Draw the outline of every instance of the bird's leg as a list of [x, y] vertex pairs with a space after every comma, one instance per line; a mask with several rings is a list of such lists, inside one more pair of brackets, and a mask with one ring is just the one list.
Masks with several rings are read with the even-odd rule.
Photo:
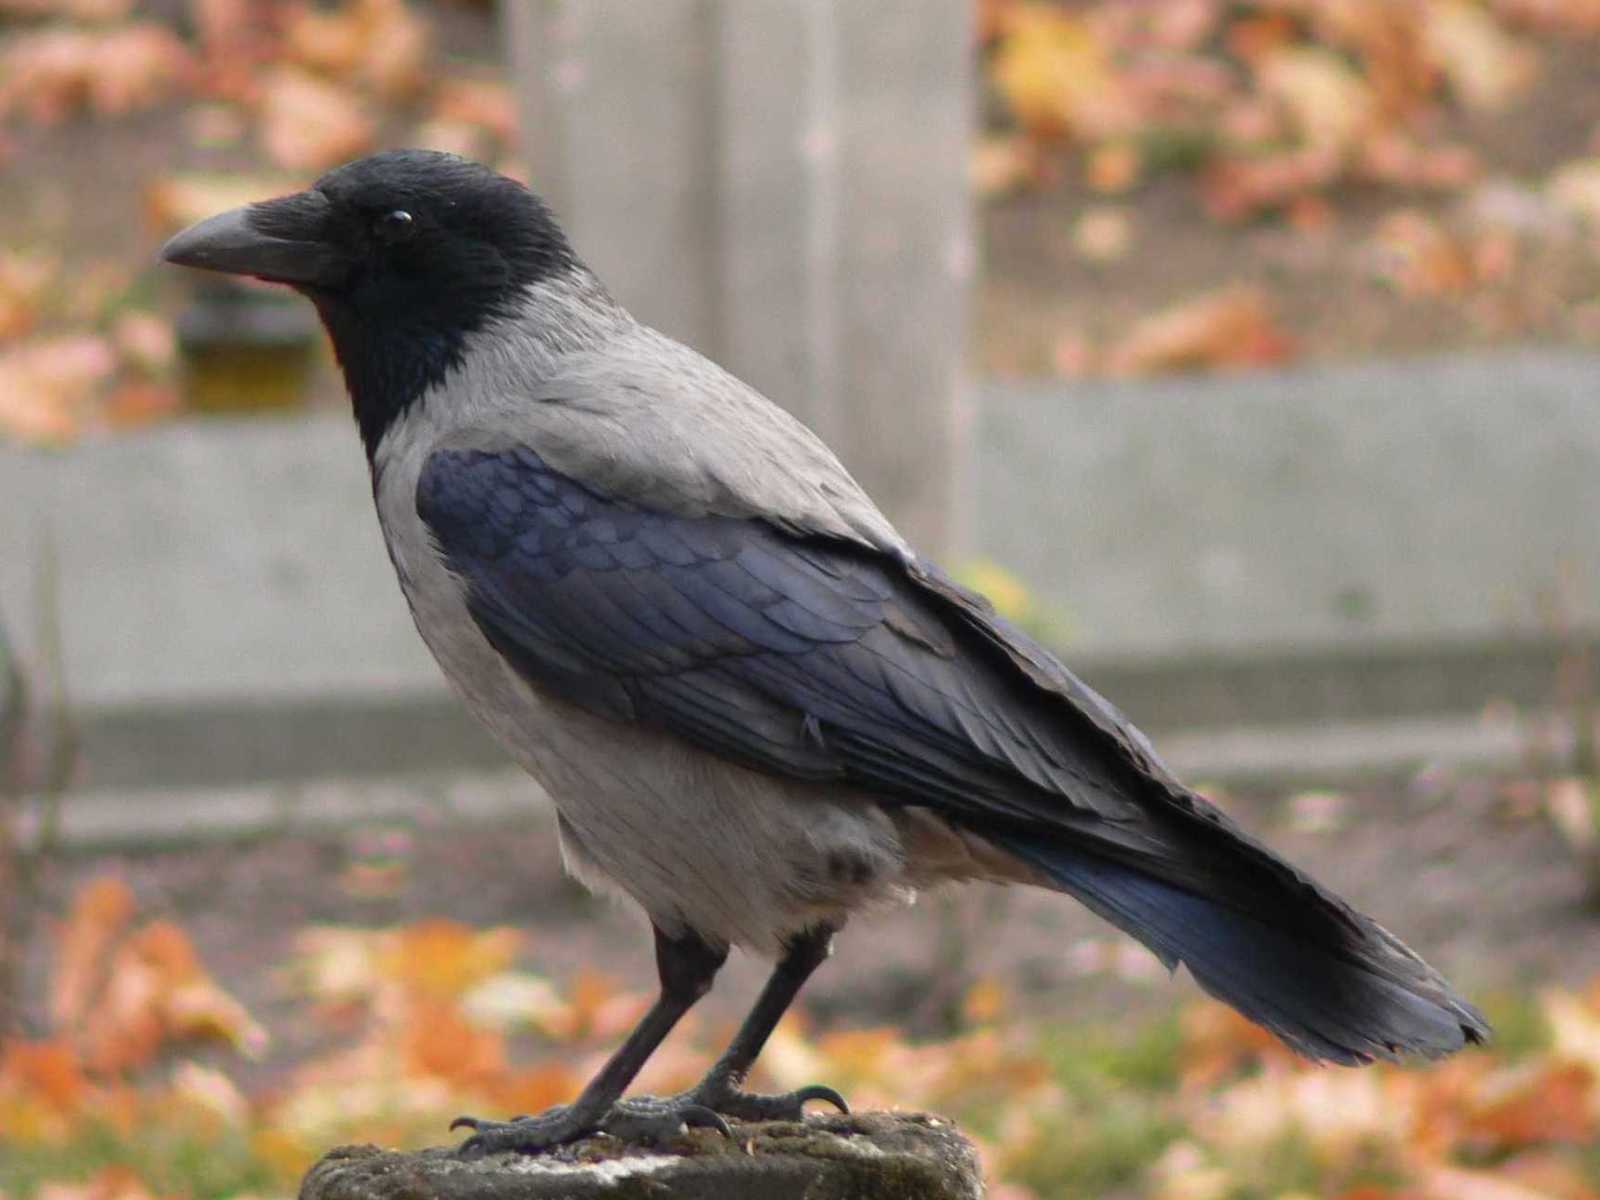
[[807, 1100], [825, 1100], [844, 1112], [850, 1111], [846, 1102], [833, 1088], [812, 1084], [783, 1095], [762, 1095], [739, 1090], [777, 1023], [809, 977], [830, 956], [834, 927], [821, 924], [794, 937], [730, 1045], [700, 1083], [682, 1098], [718, 1113], [749, 1121], [801, 1119]]
[[727, 956], [727, 948], [713, 947], [689, 930], [675, 939], [655, 928], [655, 945], [661, 989], [657, 1000], [624, 1042], [571, 1105], [558, 1106], [538, 1115], [498, 1123], [463, 1116], [452, 1123], [451, 1129], [463, 1126], [473, 1130], [458, 1152], [468, 1158], [504, 1151], [535, 1153], [601, 1131], [636, 1140], [653, 1140], [675, 1134], [688, 1125], [708, 1125], [727, 1131], [726, 1123], [711, 1109], [685, 1098], [677, 1102], [650, 1101], [618, 1103], [624, 1091], [680, 1018], [707, 992]]

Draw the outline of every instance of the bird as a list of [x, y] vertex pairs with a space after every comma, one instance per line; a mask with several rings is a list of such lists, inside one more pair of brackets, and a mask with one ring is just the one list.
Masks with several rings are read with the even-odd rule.
[[[1343, 1064], [1446, 1055], [1490, 1037], [1486, 1018], [1397, 937], [1284, 859], [1171, 773], [1144, 734], [1053, 654], [910, 545], [818, 437], [785, 410], [698, 353], [632, 317], [585, 264], [545, 203], [526, 185], [450, 153], [389, 149], [330, 170], [306, 190], [223, 212], [177, 233], [160, 251], [165, 262], [285, 284], [310, 300], [325, 326], [354, 411], [384, 542], [419, 633], [462, 700], [554, 801], [563, 864], [583, 884], [636, 901], [652, 927], [660, 991], [637, 1026], [571, 1104], [503, 1121], [462, 1116], [462, 1155], [541, 1152], [600, 1132], [647, 1142], [734, 1120], [800, 1119], [808, 1101], [849, 1108], [826, 1084], [768, 1096], [743, 1088], [762, 1046], [850, 918], [945, 883], [977, 880], [1047, 889], [1073, 898], [1308, 1059]], [[626, 1097], [629, 1083], [679, 1019], [705, 994], [733, 947], [775, 963], [749, 1014], [704, 1080], [678, 1097]]]

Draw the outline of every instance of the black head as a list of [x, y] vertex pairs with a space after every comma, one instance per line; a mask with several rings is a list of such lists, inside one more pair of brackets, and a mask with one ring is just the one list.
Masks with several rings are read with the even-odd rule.
[[177, 234], [161, 251], [165, 261], [285, 283], [313, 299], [334, 343], [370, 454], [388, 425], [459, 360], [466, 336], [496, 316], [510, 313], [527, 285], [573, 270], [577, 259], [544, 204], [524, 186], [479, 164], [448, 154], [417, 149], [383, 152], [333, 169], [306, 191], [220, 214]]

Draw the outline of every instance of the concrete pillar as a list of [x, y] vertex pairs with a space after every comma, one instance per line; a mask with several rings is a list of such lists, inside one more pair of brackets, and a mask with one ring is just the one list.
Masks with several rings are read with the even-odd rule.
[[907, 534], [927, 551], [949, 550], [957, 511], [967, 298], [973, 260], [966, 164], [974, 106], [969, 0], [603, 0], [504, 0], [503, 21], [522, 100], [526, 144], [535, 186], [550, 200], [588, 262], [635, 314], [716, 359], [800, 416], [830, 443]]

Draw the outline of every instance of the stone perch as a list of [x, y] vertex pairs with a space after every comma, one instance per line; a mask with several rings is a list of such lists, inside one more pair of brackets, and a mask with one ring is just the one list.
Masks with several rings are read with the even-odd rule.
[[659, 1149], [625, 1146], [607, 1137], [593, 1137], [536, 1157], [498, 1155], [470, 1162], [457, 1160], [449, 1148], [402, 1154], [365, 1145], [335, 1148], [309, 1171], [300, 1188], [300, 1200], [638, 1200], [980, 1200], [985, 1192], [974, 1146], [947, 1120], [923, 1114], [862, 1113], [809, 1118], [805, 1123], [734, 1124], [735, 1142], [709, 1130], [695, 1129]]

